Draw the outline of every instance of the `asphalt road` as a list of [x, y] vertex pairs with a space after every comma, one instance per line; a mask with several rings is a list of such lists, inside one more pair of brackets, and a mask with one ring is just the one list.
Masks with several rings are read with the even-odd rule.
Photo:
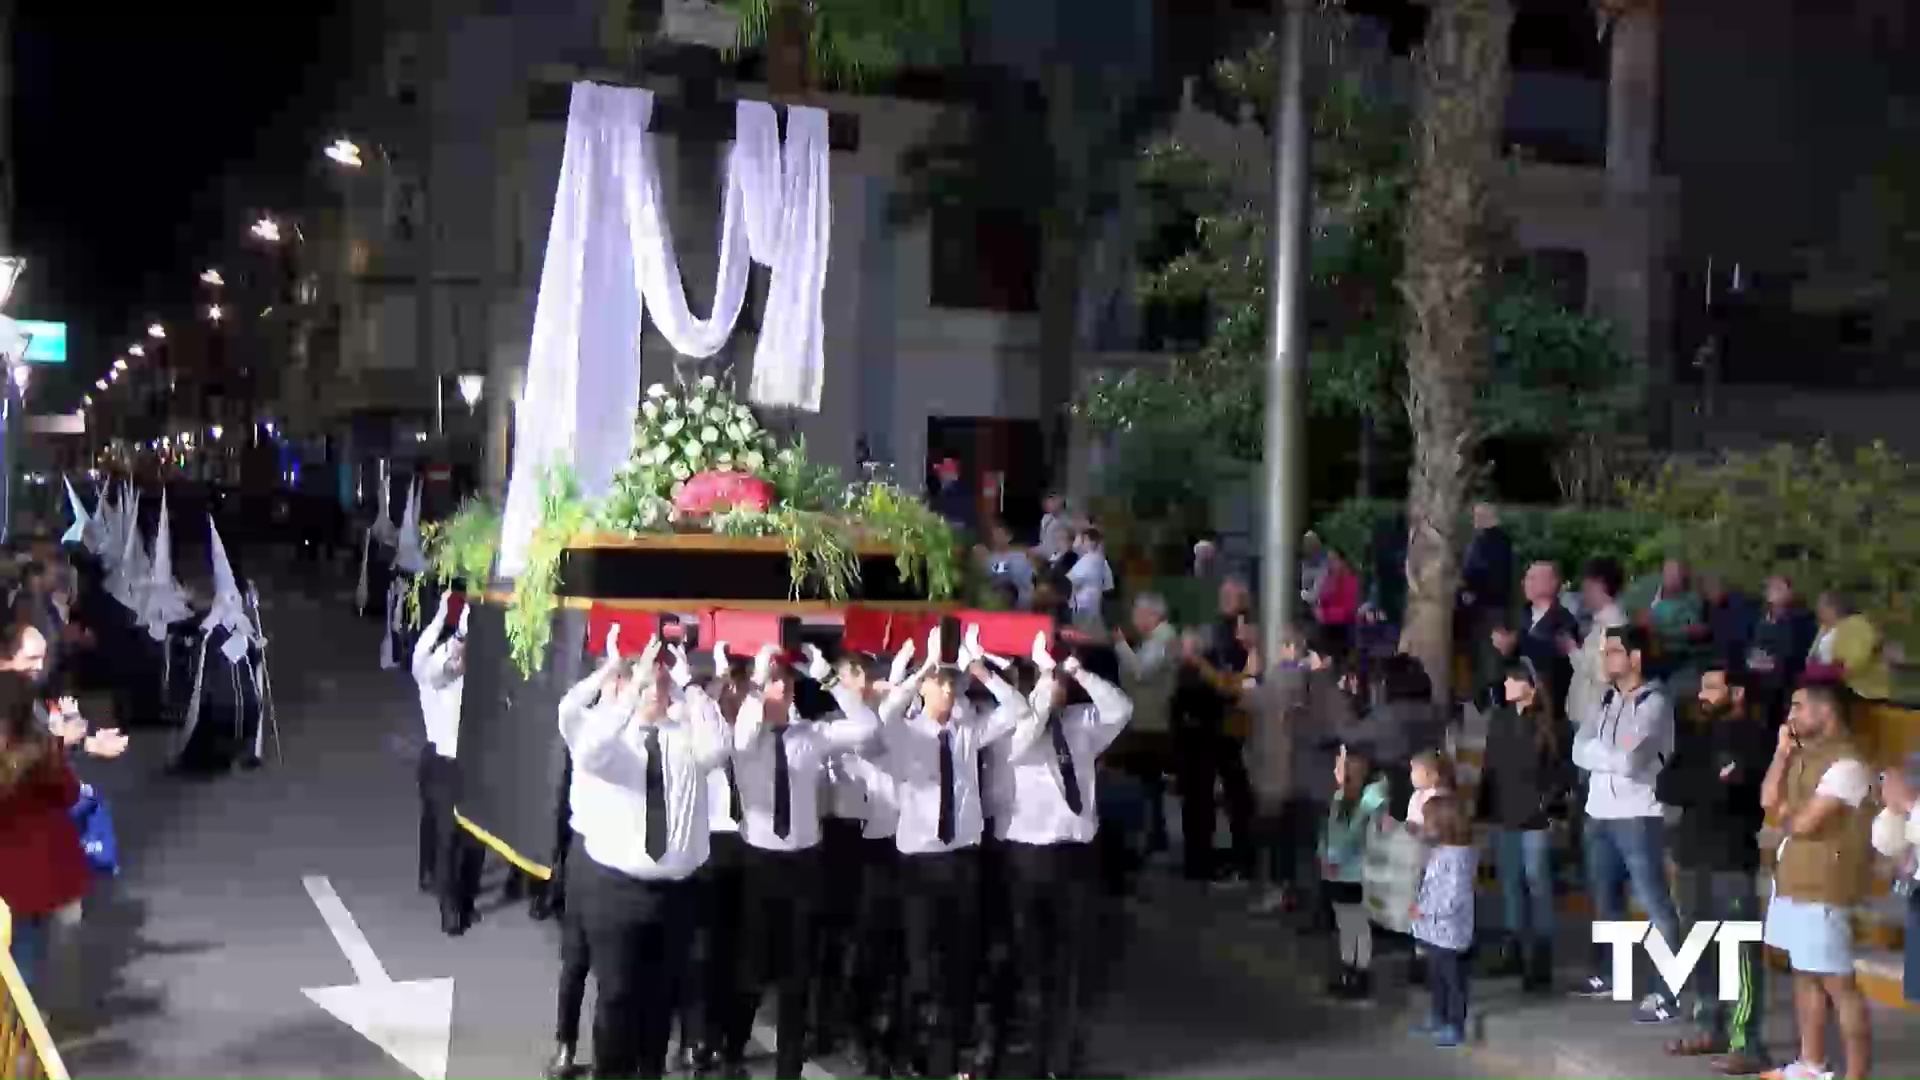
[[[61, 992], [50, 1001], [68, 1065], [76, 1077], [391, 1077], [412, 1075], [401, 1063], [304, 991], [379, 982], [375, 989], [318, 996], [374, 1022], [405, 1027], [432, 1011], [440, 980], [452, 979], [452, 1015], [445, 1076], [474, 1077], [536, 1076], [549, 1048], [557, 951], [554, 928], [529, 921], [521, 907], [493, 910], [463, 939], [441, 936], [433, 903], [413, 888], [417, 706], [404, 673], [377, 669], [377, 626], [349, 614], [340, 584], [302, 593], [284, 586], [267, 592], [266, 619], [283, 742], [281, 758], [258, 772], [199, 782], [164, 776], [164, 733], [141, 731], [125, 760], [88, 765], [87, 775], [109, 796], [121, 835], [126, 872], [90, 899], [84, 926], [73, 935]], [[1433, 1051], [1402, 1036], [1410, 1006], [1332, 1009], [1310, 1000], [1304, 960], [1280, 972], [1241, 962], [1231, 921], [1211, 919], [1219, 903], [1168, 881], [1146, 900], [1127, 941], [1116, 992], [1100, 1014], [1092, 1042], [1100, 1073], [1169, 1077], [1500, 1076], [1485, 1060]], [[435, 1050], [429, 1037], [402, 1030], [383, 1035], [430, 1074]], [[818, 1063], [820, 1075], [835, 1076], [836, 1062]]]

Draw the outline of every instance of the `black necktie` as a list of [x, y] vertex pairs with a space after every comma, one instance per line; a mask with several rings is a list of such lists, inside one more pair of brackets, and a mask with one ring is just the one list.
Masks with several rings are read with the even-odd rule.
[[773, 793], [774, 802], [773, 831], [776, 837], [787, 839], [791, 830], [791, 797], [789, 768], [785, 746], [786, 727], [782, 725], [773, 729], [774, 743], [774, 760]]
[[645, 845], [649, 859], [657, 863], [664, 857], [667, 847], [667, 811], [666, 807], [664, 766], [658, 729], [649, 725], [644, 734], [647, 759], [645, 769], [646, 798]]
[[1083, 806], [1082, 796], [1072, 755], [1060, 717], [1056, 714], [1049, 719], [1048, 725], [1053, 747], [1058, 763], [1060, 776], [1068, 808], [1076, 816], [1081, 815]]
[[738, 825], [742, 820], [742, 811], [740, 795], [733, 762], [730, 758], [724, 765], [724, 771], [728, 787], [728, 811], [730, 819]]
[[951, 845], [955, 834], [955, 769], [951, 729], [943, 727], [938, 734], [939, 754], [940, 799], [937, 830], [937, 838], [942, 845]]

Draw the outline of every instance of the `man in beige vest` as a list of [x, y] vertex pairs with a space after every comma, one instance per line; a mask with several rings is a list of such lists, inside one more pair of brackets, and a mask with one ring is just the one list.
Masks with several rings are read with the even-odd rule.
[[1864, 900], [1868, 886], [1870, 813], [1863, 808], [1872, 785], [1864, 754], [1855, 747], [1844, 720], [1843, 690], [1830, 684], [1809, 684], [1796, 691], [1762, 790], [1762, 805], [1787, 834], [1777, 852], [1773, 898], [1766, 915], [1764, 943], [1787, 953], [1794, 975], [1795, 1012], [1800, 1044], [1799, 1059], [1765, 1076], [1796, 1080], [1830, 1080], [1826, 1041], [1829, 1001], [1839, 1020], [1847, 1078], [1866, 1078], [1870, 1064], [1871, 1041], [1867, 1005], [1854, 977], [1850, 909]]

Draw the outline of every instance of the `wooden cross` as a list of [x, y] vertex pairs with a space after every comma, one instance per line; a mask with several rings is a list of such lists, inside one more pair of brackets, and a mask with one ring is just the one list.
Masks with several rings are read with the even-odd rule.
[[[715, 79], [688, 79], [688, 93], [679, 99], [656, 94], [649, 132], [707, 142], [728, 142], [736, 136], [736, 101], [721, 99], [718, 95], [700, 92], [715, 87]], [[528, 119], [538, 122], [564, 122], [568, 115], [572, 82], [536, 81], [528, 94]], [[859, 149], [861, 119], [857, 114], [832, 112], [828, 116], [829, 149], [850, 153]], [[784, 140], [788, 105], [773, 103]], [[595, 82], [611, 85], [637, 85], [629, 82], [597, 78]]]

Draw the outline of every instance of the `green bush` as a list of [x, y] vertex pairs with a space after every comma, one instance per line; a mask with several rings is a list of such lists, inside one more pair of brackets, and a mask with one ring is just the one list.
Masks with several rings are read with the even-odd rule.
[[[1561, 507], [1509, 507], [1502, 510], [1502, 521], [1515, 546], [1516, 571], [1535, 560], [1554, 561], [1570, 580], [1590, 558], [1613, 557], [1629, 568], [1647, 565], [1643, 550], [1659, 528], [1659, 519], [1645, 512]], [[1319, 518], [1314, 528], [1326, 544], [1352, 560], [1365, 574], [1372, 570], [1372, 542], [1380, 523], [1405, 509], [1397, 500], [1356, 500], [1342, 502]], [[1471, 525], [1464, 522], [1462, 536], [1471, 532]]]

